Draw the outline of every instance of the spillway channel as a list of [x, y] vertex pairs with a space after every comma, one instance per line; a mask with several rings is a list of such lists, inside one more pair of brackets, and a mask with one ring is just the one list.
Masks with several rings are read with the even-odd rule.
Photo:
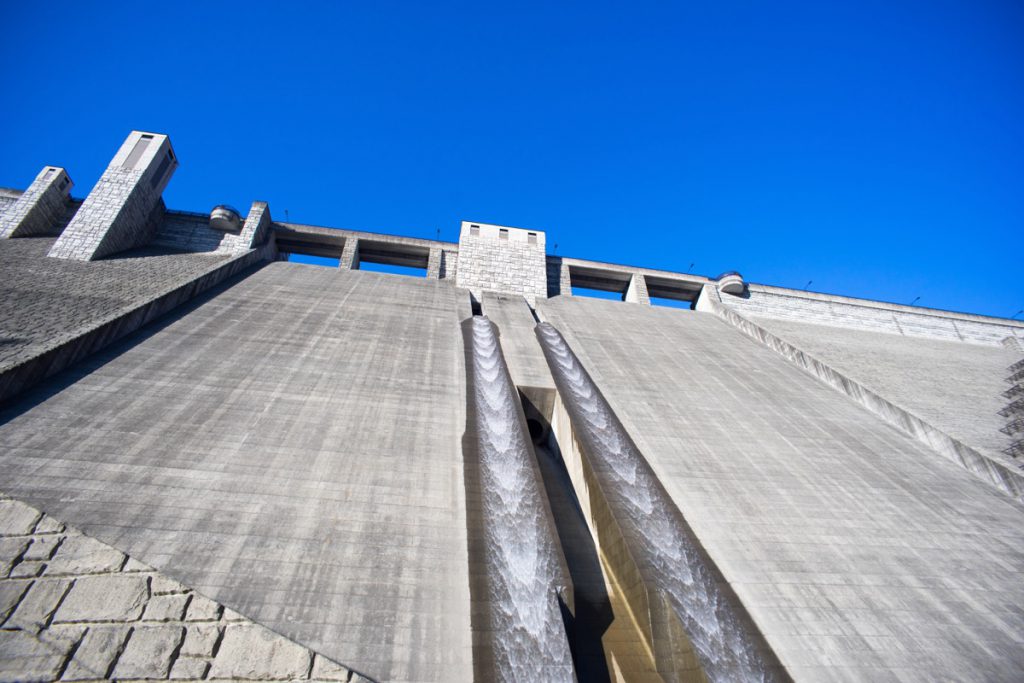
[[492, 321], [476, 315], [463, 323], [463, 335], [467, 349], [468, 406], [466, 443], [467, 469], [476, 469], [476, 491], [469, 494], [479, 502], [479, 528], [472, 530], [471, 562], [482, 563], [482, 571], [474, 570], [474, 629], [477, 633], [474, 654], [477, 677], [486, 680], [529, 681], [575, 681], [574, 669], [558, 596], [571, 593], [565, 563], [555, 537], [549, 508], [542, 489], [518, 393], [510, 377]]
[[608, 533], [620, 538], [645, 587], [640, 593], [641, 610], [649, 615], [650, 639], [657, 659], [659, 672], [667, 681], [700, 678], [700, 672], [681, 673], [679, 651], [692, 649], [697, 655], [703, 675], [710, 681], [772, 681], [788, 679], [736, 597], [707, 556], [659, 480], [559, 331], [546, 322], [537, 325], [537, 334], [577, 440], [617, 527]]

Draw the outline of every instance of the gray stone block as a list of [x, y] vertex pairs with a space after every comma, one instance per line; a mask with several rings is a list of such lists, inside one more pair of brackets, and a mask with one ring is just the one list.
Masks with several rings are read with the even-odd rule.
[[65, 530], [65, 524], [49, 516], [44, 514], [42, 518], [36, 526], [35, 533], [38, 534], [47, 534], [60, 533]]
[[151, 590], [154, 595], [158, 595], [176, 593], [184, 593], [189, 590], [179, 582], [161, 574], [157, 574], [152, 577], [151, 584]]
[[190, 596], [183, 594], [168, 594], [166, 595], [155, 595], [149, 600], [143, 615], [143, 621], [180, 621], [184, 619], [185, 612]]
[[145, 577], [129, 574], [124, 575], [109, 574], [85, 576], [77, 579], [55, 618], [55, 622], [62, 622], [133, 621], [139, 619], [149, 597], [149, 590]]
[[306, 677], [311, 665], [310, 651], [284, 638], [264, 627], [254, 624], [227, 625], [220, 648], [210, 670], [210, 678], [235, 678], [254, 680], [293, 679]]
[[193, 659], [184, 657], [180, 657], [174, 662], [169, 678], [173, 680], [200, 680], [205, 678], [210, 665], [205, 659]]
[[92, 626], [85, 634], [63, 674], [61, 680], [91, 680], [107, 678], [114, 662], [124, 644], [130, 629], [124, 626]]
[[33, 578], [42, 574], [46, 567], [45, 562], [39, 561], [22, 561], [12, 567], [9, 576], [12, 578]]
[[27, 593], [21, 600], [13, 613], [4, 624], [5, 628], [16, 627], [32, 633], [37, 633], [48, 624], [71, 585], [71, 581], [63, 579], [48, 579], [44, 578], [35, 580]]
[[113, 673], [114, 678], [168, 678], [173, 656], [177, 651], [184, 635], [184, 627], [168, 626], [138, 626], [133, 629], [123, 652], [118, 660]]
[[350, 670], [320, 655], [315, 655], [310, 678], [314, 680], [339, 681], [350, 681], [352, 674]]
[[215, 621], [219, 619], [221, 615], [222, 607], [213, 601], [194, 593], [188, 607], [186, 621]]
[[14, 564], [17, 560], [21, 559], [33, 540], [29, 537], [7, 537], [5, 538], [0, 538], [0, 563]]
[[65, 575], [76, 575], [101, 572], [110, 572], [119, 570], [125, 562], [125, 555], [119, 551], [92, 538], [85, 536], [68, 536], [60, 546], [48, 565], [46, 572], [48, 576]]
[[14, 609], [22, 598], [26, 593], [31, 584], [30, 580], [4, 580], [0, 582], [0, 625], [2, 625], [8, 616]]
[[184, 643], [181, 650], [181, 655], [186, 656], [201, 657], [212, 656], [215, 647], [221, 635], [221, 629], [215, 624], [195, 624], [188, 626]]
[[8, 499], [0, 500], [0, 536], [15, 535], [24, 535], [31, 534], [37, 522], [41, 517], [41, 513], [33, 508], [19, 501]]
[[47, 561], [51, 558], [61, 542], [61, 538], [55, 535], [49, 535], [47, 536], [36, 536], [23, 556], [23, 560]]
[[19, 630], [0, 630], [0, 681], [26, 683], [55, 681], [71, 647], [70, 643], [65, 649], [42, 641], [28, 632]]

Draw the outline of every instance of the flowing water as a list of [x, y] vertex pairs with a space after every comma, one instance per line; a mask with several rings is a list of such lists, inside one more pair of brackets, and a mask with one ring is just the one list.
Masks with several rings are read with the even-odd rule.
[[677, 509], [608, 404], [559, 332], [551, 324], [541, 323], [536, 330], [563, 402], [568, 410], [574, 431], [604, 488], [616, 494], [610, 503], [636, 563], [640, 566], [646, 583], [664, 592], [683, 626], [710, 681], [770, 681], [780, 677], [779, 670], [764, 659], [758, 646], [760, 634], [751, 634], [744, 626], [744, 616], [734, 596], [725, 593], [716, 580], [716, 574], [708, 564]]
[[573, 665], [556, 593], [564, 586], [559, 552], [546, 516], [542, 495], [533, 464], [534, 454], [521, 417], [518, 393], [510, 378], [492, 322], [482, 317], [471, 318], [471, 400], [475, 418], [486, 551], [485, 556], [491, 611], [495, 675], [509, 681], [574, 681]]

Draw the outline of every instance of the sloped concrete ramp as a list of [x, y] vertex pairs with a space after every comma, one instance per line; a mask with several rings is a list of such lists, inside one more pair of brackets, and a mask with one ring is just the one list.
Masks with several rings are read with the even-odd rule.
[[539, 317], [555, 325], [564, 335], [788, 671], [798, 680], [1015, 681], [1024, 666], [1024, 507], [918, 443], [711, 314], [558, 296], [539, 305]]
[[274, 262], [43, 384], [0, 417], [0, 490], [71, 524], [262, 624], [372, 678], [382, 680], [469, 680], [472, 675], [466, 527], [461, 448], [465, 400], [459, 320], [470, 315], [468, 295], [446, 283]]

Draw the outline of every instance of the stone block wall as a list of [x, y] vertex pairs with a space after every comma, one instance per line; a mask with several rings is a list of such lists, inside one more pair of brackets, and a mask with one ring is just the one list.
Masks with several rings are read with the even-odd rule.
[[214, 252], [220, 254], [237, 255], [264, 244], [269, 237], [273, 225], [267, 202], [258, 201], [253, 203], [243, 225], [238, 233], [226, 232], [210, 228], [209, 214], [181, 212], [167, 212], [156, 231], [152, 245], [194, 252]]
[[339, 664], [256, 623], [117, 550], [70, 527], [28, 505], [0, 495], [0, 680], [174, 679], [179, 680], [231, 679], [287, 681], [300, 680], [369, 681]]
[[0, 217], [5, 213], [7, 209], [15, 204], [22, 193], [21, 191], [4, 188], [0, 188]]
[[63, 225], [70, 198], [69, 194], [73, 183], [63, 168], [51, 166], [45, 166], [34, 181], [0, 217], [0, 238], [5, 238], [52, 234]]
[[164, 210], [161, 194], [178, 164], [167, 136], [133, 131], [128, 137], [78, 211], [49, 253], [51, 257], [78, 260], [93, 260], [148, 243], [153, 237]]
[[456, 282], [459, 287], [469, 288], [479, 299], [484, 291], [490, 291], [522, 295], [532, 304], [538, 299], [544, 299], [548, 296], [544, 233], [484, 224], [463, 222], [459, 245], [459, 265]]
[[642, 273], [634, 273], [631, 277], [630, 282], [625, 293], [624, 301], [633, 303], [650, 304], [650, 300], [645, 277]]

